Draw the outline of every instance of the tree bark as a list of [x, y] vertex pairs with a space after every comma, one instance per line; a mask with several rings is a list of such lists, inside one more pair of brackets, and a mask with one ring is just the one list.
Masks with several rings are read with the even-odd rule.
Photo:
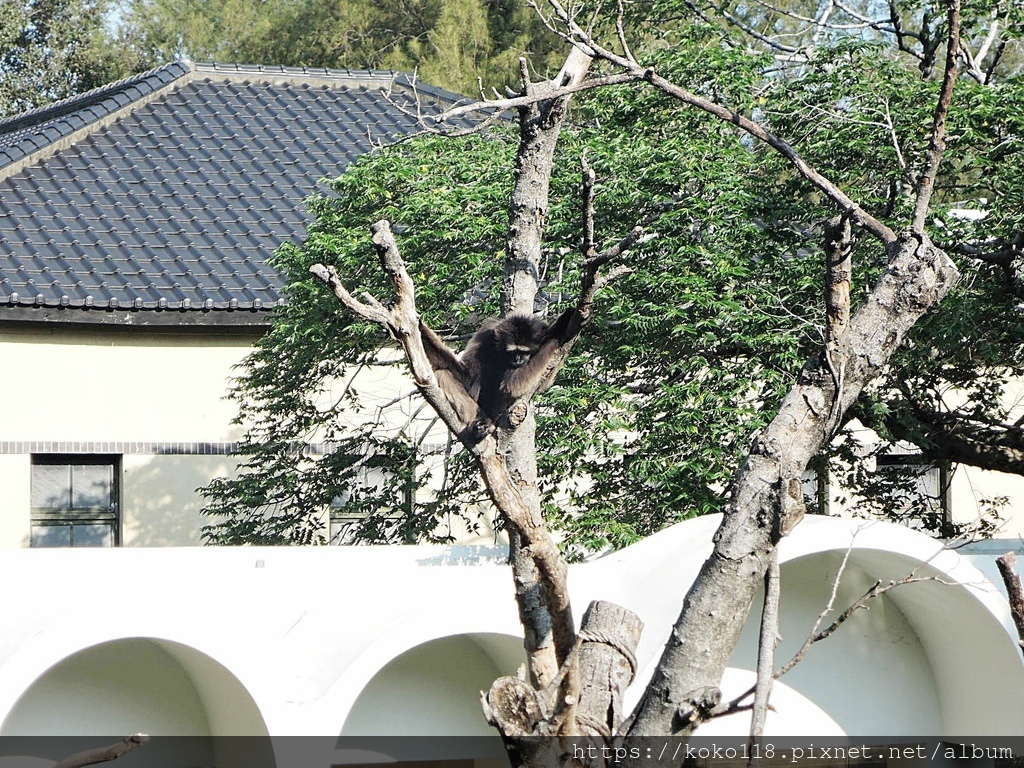
[[[608, 602], [596, 601], [589, 606], [583, 618], [577, 643], [572, 652], [575, 657], [561, 667], [560, 676], [574, 676], [571, 685], [563, 686], [557, 677], [546, 691], [539, 691], [525, 681], [510, 677], [499, 678], [482, 698], [485, 717], [502, 734], [514, 765], [546, 767], [559, 764], [557, 741], [546, 737], [577, 735], [593, 736], [597, 741], [607, 741], [617, 733], [623, 715], [622, 700], [637, 671], [636, 650], [643, 628], [640, 618], [628, 610]], [[578, 692], [566, 698], [559, 696], [565, 687]]]
[[1011, 551], [996, 559], [997, 565], [1007, 590], [1011, 613], [1019, 638], [1019, 646], [1024, 654], [1024, 589], [1022, 585], [1020, 576], [1016, 573], [1016, 555]]
[[580, 668], [579, 700], [575, 718], [580, 734], [609, 738], [617, 732], [623, 718], [622, 699], [637, 670], [635, 651], [642, 633], [643, 623], [636, 614], [610, 602], [596, 601], [591, 603], [583, 620], [580, 632]]
[[717, 704], [717, 689], [775, 545], [799, 520], [803, 513], [801, 478], [809, 462], [827, 439], [833, 399], [838, 401], [838, 413], [846, 413], [866, 384], [878, 375], [918, 318], [949, 291], [959, 274], [949, 257], [919, 234], [905, 234], [891, 247], [890, 264], [841, 338], [846, 376], [844, 387], [839, 392], [819, 359], [810, 360], [783, 402], [776, 417], [755, 442], [736, 480], [721, 524], [715, 535], [715, 548], [691, 588], [630, 731], [635, 736], [691, 733]]
[[[568, 97], [564, 96], [523, 106], [518, 110], [520, 137], [514, 172], [514, 185], [509, 205], [509, 218], [502, 296], [504, 313], [517, 312], [532, 314], [539, 285], [542, 240], [549, 206], [549, 187], [555, 150], [568, 105]], [[574, 627], [563, 574], [560, 594], [553, 594], [549, 576], [539, 569], [535, 554], [525, 544], [517, 531], [510, 538], [510, 552], [519, 614], [525, 630], [525, 645], [531, 682], [541, 690], [553, 681], [575, 642]], [[522, 421], [516, 429], [499, 436], [498, 455], [531, 520], [545, 530], [538, 488], [533, 408], [527, 408]], [[574, 49], [553, 81], [531, 85], [523, 75], [522, 90], [526, 93], [538, 94], [583, 80], [591, 60]], [[552, 556], [562, 560], [556, 549]]]
[[87, 766], [114, 760], [143, 745], [149, 741], [149, 736], [144, 734], [135, 734], [117, 743], [108, 746], [76, 753], [69, 756], [57, 764], [54, 768], [83, 768]]
[[756, 680], [750, 730], [751, 744], [764, 734], [772, 687], [774, 680], [774, 664], [779, 634], [779, 618], [781, 587], [780, 568], [777, 549], [772, 554], [764, 579], [764, 595], [759, 640]]

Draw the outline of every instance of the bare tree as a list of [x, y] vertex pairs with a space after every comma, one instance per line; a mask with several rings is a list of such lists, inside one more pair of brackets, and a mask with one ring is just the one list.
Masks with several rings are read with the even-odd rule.
[[[834, 204], [840, 216], [826, 250], [832, 269], [827, 343], [806, 363], [770, 425], [756, 439], [731, 488], [724, 518], [714, 538], [714, 549], [689, 592], [655, 672], [634, 714], [622, 724], [621, 694], [636, 668], [633, 653], [640, 629], [638, 619], [607, 603], [591, 606], [577, 633], [566, 586], [567, 567], [547, 528], [540, 508], [530, 392], [516, 401], [496, 430], [481, 437], [452, 404], [472, 395], [457, 383], [441, 382], [427, 356], [412, 282], [387, 221], [372, 225], [373, 243], [395, 290], [387, 305], [373, 296], [353, 297], [334, 268], [318, 264], [311, 269], [355, 315], [380, 324], [404, 347], [417, 386], [448, 427], [475, 456], [486, 487], [512, 539], [512, 566], [529, 665], [526, 679], [503, 678], [485, 695], [484, 712], [506, 740], [515, 765], [540, 765], [549, 757], [541, 742], [521, 737], [587, 734], [601, 736], [690, 734], [706, 719], [724, 711], [719, 684], [759, 586], [774, 559], [777, 545], [803, 518], [802, 477], [810, 461], [863, 390], [879, 374], [921, 315], [941, 300], [958, 279], [956, 265], [925, 235], [924, 221], [944, 147], [945, 121], [956, 78], [959, 46], [959, 3], [949, 0], [945, 72], [912, 219], [899, 235], [853, 200], [788, 144], [756, 121], [666, 79], [636, 59], [628, 46], [620, 13], [617, 50], [604, 47], [556, 0], [550, 0], [550, 24], [574, 46], [563, 70], [549, 82], [531, 83], [524, 68], [519, 94], [452, 110], [437, 122], [475, 112], [488, 115], [515, 108], [521, 133], [509, 213], [503, 299], [505, 312], [530, 312], [536, 294], [554, 148], [573, 92], [634, 81], [656, 89], [684, 106], [699, 109], [739, 127], [786, 158], [797, 172]], [[594, 294], [616, 273], [601, 270], [649, 236], [639, 226], [600, 254], [593, 241], [593, 178], [585, 168], [582, 188], [582, 288], [576, 302], [579, 325], [561, 344], [544, 378], [549, 381], [569, 353], [578, 331], [592, 319]], [[883, 242], [889, 265], [854, 313], [841, 265], [851, 226]], [[611, 75], [587, 76], [594, 59], [612, 69]]]

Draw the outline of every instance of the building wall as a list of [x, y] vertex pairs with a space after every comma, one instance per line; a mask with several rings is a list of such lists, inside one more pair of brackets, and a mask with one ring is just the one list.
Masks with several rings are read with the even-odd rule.
[[1001, 525], [995, 537], [1015, 541], [1024, 536], [1024, 477], [961, 465], [954, 470], [950, 492], [950, 510], [955, 522], [969, 523], [978, 519], [985, 511], [986, 503], [998, 497], [1005, 497], [1007, 501], [999, 506]]
[[0, 356], [12, 373], [0, 380], [0, 400], [5, 406], [0, 449], [0, 547], [28, 546], [32, 456], [59, 454], [120, 456], [121, 543], [126, 546], [186, 545], [199, 543], [201, 498], [195, 489], [232, 470], [235, 462], [227, 455], [241, 435], [241, 428], [232, 424], [236, 406], [225, 397], [236, 367], [256, 340], [256, 333], [174, 332], [119, 327], [104, 329], [7, 325], [0, 326]]
[[[203, 500], [196, 489], [234, 471], [235, 461], [228, 455], [243, 430], [232, 422], [236, 405], [225, 397], [237, 368], [258, 336], [255, 331], [227, 332], [210, 329], [159, 329], [83, 326], [0, 323], [0, 352], [9, 374], [0, 379], [0, 400], [5, 406], [0, 432], [0, 548], [29, 546], [32, 457], [59, 453], [115, 455], [120, 459], [120, 544], [124, 546], [170, 546], [199, 544]], [[445, 431], [417, 401], [401, 397], [413, 388], [401, 369], [369, 366], [360, 371], [359, 387], [364, 406], [346, 410], [350, 421], [376, 417], [383, 408], [387, 427], [403, 426], [415, 432], [432, 428], [424, 444], [444, 446]], [[1015, 512], [1024, 498], [1024, 478], [959, 466], [953, 475], [950, 496], [953, 519], [963, 522], [978, 518], [986, 498], [1008, 496], [1000, 538], [1015, 539], [1024, 533], [1024, 515]], [[458, 540], [495, 541], [486, 514], [479, 530], [453, 529]], [[346, 381], [325, 389], [324, 404], [333, 404]], [[833, 513], [851, 502], [839, 500], [841, 490], [833, 487]]]

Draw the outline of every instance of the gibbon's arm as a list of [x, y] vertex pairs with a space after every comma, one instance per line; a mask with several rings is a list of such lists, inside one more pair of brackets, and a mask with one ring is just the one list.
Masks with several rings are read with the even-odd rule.
[[531, 392], [543, 392], [553, 384], [554, 376], [548, 376], [548, 367], [553, 357], [560, 347], [577, 334], [582, 324], [583, 317], [577, 309], [571, 308], [566, 310], [549, 326], [545, 330], [539, 339], [540, 345], [527, 363], [509, 372], [502, 383], [502, 387], [511, 399], [517, 399]]
[[419, 324], [424, 350], [438, 380], [438, 384], [461, 419], [466, 423], [473, 422], [477, 416], [476, 390], [480, 387], [473, 374], [434, 331], [421, 320]]

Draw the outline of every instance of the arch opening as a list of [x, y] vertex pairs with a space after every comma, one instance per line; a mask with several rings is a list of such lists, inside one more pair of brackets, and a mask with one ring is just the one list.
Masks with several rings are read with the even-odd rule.
[[[474, 760], [503, 757], [503, 750], [494, 730], [484, 719], [480, 703], [480, 692], [488, 690], [495, 679], [504, 675], [513, 675], [525, 659], [521, 639], [492, 632], [451, 636], [427, 641], [404, 652], [383, 666], [365, 686], [353, 704], [342, 728], [338, 749], [345, 751], [347, 737], [440, 736], [479, 737], [467, 739], [412, 740], [408, 745], [417, 751], [415, 756], [394, 753], [404, 740], [382, 739], [379, 748], [393, 759]], [[430, 755], [423, 755], [424, 748], [432, 750]]]
[[[76, 751], [106, 745], [134, 733], [145, 733], [154, 738], [135, 752], [144, 765], [272, 766], [267, 726], [253, 698], [239, 680], [220, 663], [192, 647], [162, 639], [137, 637], [110, 641], [79, 650], [51, 666], [24, 691], [0, 726], [0, 736], [43, 737], [31, 740], [40, 755], [57, 761]], [[133, 760], [130, 754], [118, 762]]]

